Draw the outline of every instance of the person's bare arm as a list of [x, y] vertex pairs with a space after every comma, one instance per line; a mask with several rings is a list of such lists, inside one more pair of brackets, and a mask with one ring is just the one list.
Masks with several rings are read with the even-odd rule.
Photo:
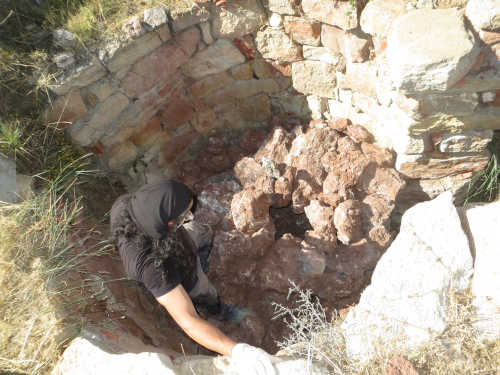
[[169, 292], [157, 298], [157, 300], [169, 313], [178, 325], [182, 328], [185, 333], [198, 343], [208, 349], [219, 353], [226, 356], [231, 357], [231, 352], [236, 342], [228, 337], [213, 325], [202, 319], [198, 315], [189, 296], [181, 284]]

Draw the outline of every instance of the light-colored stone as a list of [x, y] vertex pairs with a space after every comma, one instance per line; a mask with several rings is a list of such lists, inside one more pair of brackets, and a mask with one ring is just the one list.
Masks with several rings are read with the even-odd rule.
[[187, 62], [182, 68], [183, 72], [191, 78], [199, 79], [209, 75], [222, 72], [234, 66], [245, 62], [245, 58], [235, 46], [228, 39], [220, 39], [204, 50], [198, 53]]
[[284, 28], [286, 33], [290, 34], [291, 38], [297, 43], [302, 44], [313, 46], [320, 46], [321, 28], [321, 24], [318, 22], [314, 22], [308, 21], [300, 17], [294, 17], [286, 16], [284, 22]]
[[280, 87], [276, 81], [272, 79], [250, 79], [248, 80], [236, 81], [215, 93], [209, 98], [207, 98], [207, 103], [214, 105], [223, 102], [225, 98], [240, 98], [238, 99], [246, 98], [261, 93], [276, 93], [280, 91]]
[[309, 94], [329, 98], [333, 98], [336, 85], [336, 71], [335, 66], [327, 63], [316, 61], [301, 61], [292, 64], [292, 71], [293, 87], [298, 91], [304, 94]]
[[114, 93], [117, 89], [112, 81], [110, 80], [103, 79], [89, 86], [88, 89], [89, 95], [93, 97], [90, 104], [95, 105], [104, 100]]
[[[438, 94], [416, 95], [411, 97], [418, 102], [415, 112], [416, 115], [429, 116], [435, 116], [441, 114], [448, 114], [456, 116], [473, 114], [479, 104], [479, 96], [475, 93], [446, 94]], [[405, 108], [401, 108], [400, 104], [396, 100], [396, 105], [400, 106], [400, 108], [408, 112]]]
[[[455, 9], [420, 9], [401, 16], [395, 21], [391, 32], [388, 37], [387, 58], [389, 67], [388, 72], [389, 78], [393, 87], [403, 92], [436, 91], [445, 91], [462, 79], [475, 63], [480, 49], [472, 33], [466, 29], [463, 14]], [[428, 43], [430, 39], [434, 43]]]
[[204, 97], [221, 88], [233, 82], [231, 75], [224, 71], [223, 72], [209, 76], [204, 78], [190, 86], [188, 90], [191, 95], [196, 98]]
[[302, 48], [303, 52], [303, 57], [308, 60], [321, 61], [333, 65], [337, 66], [342, 59], [342, 55], [332, 53], [331, 50], [325, 47], [316, 47], [308, 46], [304, 45]]
[[63, 52], [64, 53], [59, 53], [54, 56], [53, 59], [54, 63], [56, 64], [58, 68], [66, 69], [72, 66], [75, 62], [74, 54], [73, 53]]
[[369, 56], [370, 49], [370, 44], [369, 36], [360, 32], [347, 32], [344, 37], [343, 48], [344, 46], [343, 53], [349, 63], [361, 63], [367, 60]]
[[63, 95], [69, 92], [70, 90], [84, 87], [97, 81], [106, 75], [106, 71], [99, 60], [93, 56], [88, 62], [81, 65], [73, 66], [69, 71], [65, 71], [62, 75], [56, 77], [56, 82], [50, 86], [50, 89], [58, 95]]
[[77, 120], [82, 117], [87, 113], [87, 108], [83, 100], [79, 90], [74, 90], [65, 95], [58, 97], [47, 111], [46, 120], [52, 124], [65, 126], [70, 125]]
[[250, 63], [245, 63], [240, 65], [236, 66], [231, 69], [231, 73], [232, 77], [236, 80], [248, 80], [253, 78], [253, 71], [251, 66]]
[[16, 165], [14, 161], [6, 158], [0, 155], [0, 202], [13, 203], [17, 201], [17, 190], [16, 169]]
[[137, 38], [146, 33], [146, 31], [143, 26], [142, 24], [139, 16], [133, 16], [124, 22], [121, 28], [122, 31], [127, 37], [132, 39]]
[[381, 37], [385, 37], [388, 33], [393, 22], [397, 17], [405, 12], [405, 0], [371, 0], [365, 7], [361, 14], [360, 21], [361, 27], [363, 31], [374, 36]]
[[412, 155], [398, 154], [396, 161], [396, 169], [403, 175], [408, 178], [422, 178], [427, 179], [438, 178], [471, 172], [477, 172], [483, 169], [488, 162], [490, 156], [488, 151], [484, 151], [486, 152], [470, 155], [451, 156], [450, 154], [420, 155]]
[[144, 10], [144, 22], [152, 28], [156, 28], [166, 23], [168, 19], [167, 20], [167, 15], [164, 8], [162, 6], [158, 6], [156, 7]]
[[210, 23], [208, 22], [204, 22], [200, 24], [200, 28], [202, 33], [202, 38], [205, 44], [206, 43], [208, 45], [212, 44], [215, 41], [213, 37], [212, 36], [210, 28]]
[[390, 352], [395, 348], [401, 350], [414, 349], [443, 332], [447, 325], [446, 316], [449, 305], [447, 294], [450, 290], [460, 292], [468, 287], [472, 273], [472, 260], [467, 239], [462, 229], [460, 219], [453, 203], [451, 193], [445, 193], [432, 201], [419, 204], [408, 210], [403, 216], [400, 233], [379, 261], [373, 274], [370, 286], [365, 289], [357, 306], [350, 310], [342, 326], [346, 340], [347, 351], [350, 357], [365, 362], [381, 351]]
[[268, 7], [270, 11], [281, 14], [288, 15], [293, 15], [297, 14], [297, 8], [295, 5], [295, 1], [293, 0], [268, 0]]
[[311, 113], [309, 109], [307, 101], [305, 96], [301, 95], [291, 95], [288, 93], [279, 93], [281, 94], [271, 96], [272, 107], [277, 109], [280, 114], [284, 115], [293, 114], [298, 117], [304, 119], [308, 119]]
[[306, 16], [310, 18], [321, 22], [340, 27], [345, 30], [353, 29], [358, 26], [357, 12], [355, 7], [350, 2], [344, 1], [318, 0], [303, 0], [301, 5]]
[[271, 28], [266, 28], [266, 29], [258, 32], [255, 40], [258, 50], [264, 58], [269, 59], [276, 60], [279, 62], [294, 62], [302, 59], [300, 46], [293, 42], [291, 39], [283, 30]]
[[132, 65], [136, 61], [142, 57], [147, 55], [159, 47], [162, 43], [162, 41], [156, 33], [148, 33], [134, 41], [121, 50], [120, 48], [106, 65], [110, 72], [115, 73]]
[[225, 6], [220, 8], [215, 12], [213, 21], [212, 22], [212, 29], [215, 39], [224, 38], [232, 39], [246, 35], [255, 31], [266, 22], [266, 17], [265, 13], [257, 0], [235, 0], [237, 1], [228, 2]]
[[469, 0], [436, 0], [436, 7], [439, 8], [464, 8]]
[[130, 141], [125, 141], [127, 142], [120, 143], [113, 146], [111, 151], [111, 155], [108, 161], [108, 165], [112, 170], [119, 171], [125, 171], [130, 165], [137, 157], [139, 152], [138, 148]]
[[127, 106], [129, 102], [128, 98], [119, 92], [98, 105], [95, 111], [88, 120], [80, 121], [69, 129], [69, 133], [74, 142], [81, 146], [89, 146], [99, 138], [96, 134], [103, 134], [108, 125], [110, 125]]
[[76, 47], [78, 44], [78, 40], [75, 34], [72, 33], [64, 29], [57, 29], [52, 32], [53, 42], [58, 46], [62, 48], [66, 48], [68, 49]]
[[471, 0], [467, 3], [466, 10], [466, 15], [476, 29], [492, 30], [492, 31], [500, 28], [500, 2], [497, 0]]
[[307, 97], [307, 101], [309, 108], [311, 112], [311, 116], [313, 120], [320, 120], [323, 118], [323, 114], [327, 109], [327, 99], [322, 97], [311, 95]]
[[376, 87], [377, 79], [377, 65], [373, 62], [369, 61], [364, 63], [352, 63], [347, 65], [345, 74], [337, 73], [338, 87], [342, 89], [348, 89], [354, 91], [373, 97], [377, 97], [377, 91]]
[[490, 128], [489, 130], [479, 131], [469, 131], [459, 134], [447, 134], [443, 136], [439, 146], [439, 151], [444, 152], [483, 152], [493, 137], [493, 132]]
[[179, 31], [200, 23], [208, 21], [210, 18], [210, 13], [206, 7], [199, 6], [199, 5], [193, 2], [184, 2], [184, 5], [171, 7], [170, 12], [170, 17], [172, 21], [172, 28], [175, 33]]
[[269, 18], [269, 25], [272, 27], [280, 27], [283, 23], [283, 19], [281, 15], [277, 13], [272, 13], [270, 17]]
[[500, 226], [500, 201], [488, 204], [475, 206], [466, 210], [466, 216], [470, 233], [470, 241], [473, 247], [472, 251], [475, 256], [474, 269], [474, 276], [472, 282], [472, 292], [474, 297], [473, 304], [477, 310], [477, 317], [475, 320], [475, 326], [480, 332], [482, 338], [493, 340], [500, 338], [500, 273], [498, 267], [500, 260], [500, 254], [495, 236]]
[[481, 93], [481, 101], [484, 103], [490, 103], [495, 101], [496, 97], [496, 92], [486, 91], [488, 92], [485, 92]]

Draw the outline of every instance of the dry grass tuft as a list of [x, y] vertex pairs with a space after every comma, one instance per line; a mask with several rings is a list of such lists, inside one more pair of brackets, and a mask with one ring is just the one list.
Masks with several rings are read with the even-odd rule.
[[470, 293], [451, 293], [448, 297], [450, 301], [448, 315], [449, 325], [445, 332], [422, 348], [410, 353], [402, 353], [396, 348], [381, 347], [377, 358], [366, 364], [361, 365], [349, 360], [346, 354], [345, 340], [340, 327], [342, 321], [337, 315], [328, 322], [324, 310], [318, 300], [313, 297], [310, 291], [302, 291], [293, 282], [289, 292], [296, 297], [296, 307], [291, 308], [275, 304], [276, 313], [275, 318], [282, 318], [291, 330], [291, 335], [278, 344], [284, 355], [297, 355], [310, 361], [314, 361], [328, 368], [331, 374], [340, 375], [383, 375], [392, 356], [399, 356], [409, 359], [419, 374], [434, 375], [469, 375], [473, 374], [492, 375], [500, 373], [500, 338], [493, 342], [482, 342], [474, 326], [474, 309], [471, 303], [472, 298]]

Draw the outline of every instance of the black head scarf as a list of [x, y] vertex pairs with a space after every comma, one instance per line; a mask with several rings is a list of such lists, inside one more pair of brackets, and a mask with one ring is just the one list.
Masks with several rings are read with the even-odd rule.
[[147, 235], [154, 239], [161, 239], [169, 232], [168, 222], [175, 219], [187, 209], [191, 200], [194, 199], [194, 194], [187, 186], [180, 182], [169, 179], [145, 185], [138, 190], [132, 197], [130, 201], [131, 215], [139, 228]]

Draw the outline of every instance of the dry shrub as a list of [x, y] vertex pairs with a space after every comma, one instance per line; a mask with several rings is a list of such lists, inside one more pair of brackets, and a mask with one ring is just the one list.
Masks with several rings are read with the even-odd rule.
[[293, 294], [296, 302], [293, 308], [275, 304], [275, 318], [281, 318], [290, 327], [291, 335], [276, 344], [282, 349], [280, 354], [289, 355], [296, 355], [327, 367], [332, 375], [375, 375], [384, 374], [388, 364], [393, 356], [399, 356], [409, 359], [419, 374], [440, 375], [468, 375], [472, 374], [491, 375], [500, 373], [500, 338], [492, 342], [482, 342], [473, 324], [475, 315], [470, 292], [449, 294], [448, 328], [438, 337], [424, 346], [410, 353], [401, 352], [397, 346], [385, 344], [380, 346], [377, 357], [368, 363], [362, 364], [349, 360], [346, 352], [344, 336], [340, 327], [342, 320], [336, 315], [328, 322], [325, 311], [319, 302], [309, 290], [303, 291], [292, 283], [289, 296]]

